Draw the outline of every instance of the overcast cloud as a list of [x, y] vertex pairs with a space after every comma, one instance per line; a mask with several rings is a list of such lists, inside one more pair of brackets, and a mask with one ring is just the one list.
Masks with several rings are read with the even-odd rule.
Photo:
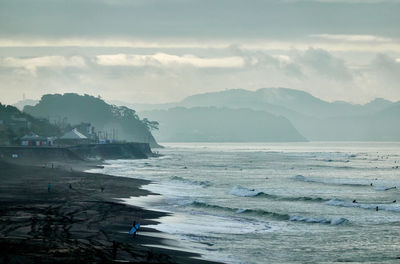
[[195, 93], [236, 88], [255, 90], [264, 87], [285, 87], [303, 90], [328, 101], [345, 100], [362, 104], [376, 97], [382, 97], [395, 101], [400, 100], [400, 15], [400, 0], [342, 0], [338, 1], [322, 0], [241, 1], [237, 0], [200, 1], [192, 0], [101, 0], [0, 0], [0, 101], [4, 103], [15, 103], [25, 93], [26, 97], [37, 99], [44, 93], [65, 92], [74, 92], [100, 95], [104, 98], [138, 102], [157, 103], [175, 101]]

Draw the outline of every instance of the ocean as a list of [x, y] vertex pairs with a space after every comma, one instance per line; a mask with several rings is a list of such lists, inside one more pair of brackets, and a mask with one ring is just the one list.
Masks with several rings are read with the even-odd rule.
[[145, 160], [109, 160], [104, 168], [91, 171], [120, 176], [152, 180], [151, 184], [141, 187], [161, 195], [124, 199], [128, 203], [173, 213], [160, 219], [160, 224], [150, 226], [163, 232], [163, 237], [172, 239], [169, 246], [200, 253], [204, 259], [233, 263], [333, 263], [337, 262], [370, 263], [394, 263], [400, 260], [400, 143], [326, 142], [308, 142], [304, 143], [172, 143], [164, 144], [165, 148], [158, 151], [164, 156]]

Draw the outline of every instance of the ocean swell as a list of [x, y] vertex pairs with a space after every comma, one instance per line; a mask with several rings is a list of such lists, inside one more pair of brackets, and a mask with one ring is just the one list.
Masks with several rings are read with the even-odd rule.
[[282, 196], [270, 194], [254, 189], [248, 189], [244, 187], [240, 186], [235, 186], [228, 192], [232, 195], [240, 197], [260, 197], [267, 198], [275, 200], [284, 201], [305, 201], [320, 202], [329, 201], [329, 199], [326, 199], [318, 197], [308, 197], [304, 196], [298, 197]]
[[177, 176], [173, 176], [169, 178], [173, 181], [175, 181], [182, 182], [188, 184], [195, 185], [199, 186], [206, 187], [210, 186], [212, 184], [208, 181], [198, 181], [190, 180]]
[[370, 186], [370, 183], [364, 182], [354, 182], [348, 181], [341, 179], [311, 179], [306, 177], [302, 175], [296, 175], [292, 177], [293, 180], [305, 182], [316, 183], [331, 185], [349, 186], [358, 187], [363, 187]]
[[254, 189], [248, 189], [244, 187], [240, 186], [234, 186], [229, 193], [232, 195], [242, 197], [246, 197], [259, 196], [264, 194], [265, 196], [265, 193], [258, 191]]
[[272, 218], [276, 220], [287, 221], [295, 221], [309, 223], [328, 224], [335, 225], [339, 225], [348, 222], [348, 220], [344, 218], [338, 218], [328, 219], [322, 218], [310, 217], [296, 216], [298, 215], [291, 216], [288, 214], [284, 214], [272, 212], [260, 209], [245, 209], [233, 208], [209, 204], [205, 202], [199, 201], [194, 201], [187, 205], [199, 208], [204, 208], [208, 209], [217, 210], [243, 215], [250, 216], [258, 216]]
[[395, 212], [400, 213], [400, 205], [392, 203], [379, 203], [369, 204], [363, 203], [349, 202], [334, 198], [327, 202], [325, 202], [325, 204], [330, 206], [351, 207], [364, 209], [375, 210], [382, 210]]
[[298, 221], [308, 223], [317, 223], [334, 225], [338, 225], [349, 222], [348, 221], [348, 220], [344, 218], [335, 218], [331, 219], [319, 218], [309, 217], [295, 216], [291, 216], [289, 220], [292, 221]]
[[205, 202], [201, 201], [193, 201], [185, 206], [189, 205], [198, 208], [202, 208], [215, 210], [229, 212], [235, 214], [259, 216], [264, 216], [271, 217], [278, 220], [289, 220], [290, 216], [286, 214], [281, 214], [267, 211], [259, 209], [244, 209], [227, 207], [216, 205], [209, 204]]

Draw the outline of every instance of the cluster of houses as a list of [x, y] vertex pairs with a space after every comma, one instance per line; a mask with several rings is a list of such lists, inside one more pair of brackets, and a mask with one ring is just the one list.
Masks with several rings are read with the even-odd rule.
[[80, 132], [75, 128], [74, 129], [66, 133], [62, 136], [57, 138], [58, 137], [45, 137], [37, 135], [33, 133], [28, 134], [22, 137], [21, 140], [21, 145], [24, 146], [52, 146], [56, 144], [57, 145], [68, 145], [87, 144], [92, 142], [92, 139], [86, 136]]
[[102, 143], [102, 144], [115, 142], [115, 139], [104, 138], [104, 133], [100, 132], [96, 133], [94, 127], [89, 124], [91, 123], [82, 123], [70, 131], [59, 137], [45, 137], [32, 133], [27, 134], [21, 138], [21, 146], [33, 146], [37, 147], [46, 146], [61, 146], [74, 145], [94, 143]]
[[[47, 137], [36, 134], [32, 132], [29, 133], [20, 138], [20, 145], [23, 146], [43, 147], [50, 146], [63, 146], [96, 143], [104, 144], [116, 142], [117, 131], [113, 129], [111, 133], [100, 131], [96, 133], [94, 127], [89, 123], [81, 123], [71, 130], [59, 137]], [[30, 131], [32, 124], [25, 118], [17, 118], [13, 117], [5, 123], [5, 120], [0, 120], [0, 134], [6, 132], [8, 128], [13, 131], [27, 130]], [[0, 145], [10, 145], [9, 140], [3, 138], [0, 142]]]

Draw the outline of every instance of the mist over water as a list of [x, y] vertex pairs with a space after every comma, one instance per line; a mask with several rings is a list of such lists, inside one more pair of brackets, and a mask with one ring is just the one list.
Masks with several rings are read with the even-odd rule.
[[127, 199], [128, 203], [173, 212], [172, 216], [162, 218], [160, 224], [153, 226], [180, 242], [178, 246], [201, 253], [204, 258], [232, 263], [272, 263], [365, 262], [394, 263], [400, 256], [398, 248], [400, 244], [400, 207], [399, 203], [400, 171], [400, 143], [322, 142], [307, 143], [192, 143], [166, 144], [166, 148], [159, 150], [163, 157], [144, 160], [111, 160], [101, 172], [114, 175], [152, 180], [154, 182], [144, 188], [163, 195], [156, 198], [150, 197]]

